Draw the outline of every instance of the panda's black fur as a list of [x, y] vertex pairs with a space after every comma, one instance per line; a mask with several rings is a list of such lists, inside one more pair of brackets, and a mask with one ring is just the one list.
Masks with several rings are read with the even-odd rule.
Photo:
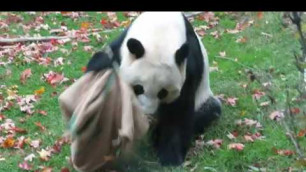
[[[199, 110], [195, 112], [194, 108], [195, 106], [195, 97], [196, 91], [199, 86], [204, 68], [203, 56], [199, 42], [191, 24], [184, 15], [184, 21], [186, 29], [186, 35], [189, 48], [187, 59], [186, 78], [178, 99], [169, 104], [160, 104], [157, 114], [157, 122], [153, 129], [153, 145], [157, 152], [158, 157], [162, 165], [181, 165], [184, 161], [187, 152], [191, 144], [192, 138], [196, 135], [202, 133], [207, 126], [221, 115], [221, 107], [219, 102], [213, 97], [209, 97], [205, 103], [201, 106]], [[115, 61], [120, 64], [120, 48], [129, 29], [129, 26], [118, 38], [109, 45], [113, 53], [113, 57], [109, 58], [107, 53], [103, 52], [99, 52], [94, 55], [88, 64], [87, 71], [97, 71], [110, 68], [113, 61]]]

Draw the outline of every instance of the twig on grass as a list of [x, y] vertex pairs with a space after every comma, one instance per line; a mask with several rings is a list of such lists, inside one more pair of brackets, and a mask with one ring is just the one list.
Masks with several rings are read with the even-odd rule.
[[[13, 38], [0, 38], [0, 43], [13, 44], [11, 43], [26, 42], [43, 41], [57, 40], [66, 39], [72, 39], [78, 37], [76, 36], [47, 36], [43, 37], [31, 37]], [[111, 30], [104, 30], [104, 31], [101, 29], [91, 29], [87, 35], [89, 35], [97, 32], [108, 33], [115, 31], [115, 29]], [[54, 31], [57, 32], [61, 32], [59, 31]]]
[[198, 15], [204, 13], [202, 12], [186, 12], [184, 13], [187, 18], [190, 18]]
[[228, 57], [216, 56], [215, 55], [216, 58], [228, 60], [238, 64], [244, 67], [252, 70], [257, 70], [253, 68], [241, 63], [236, 61], [233, 59]]

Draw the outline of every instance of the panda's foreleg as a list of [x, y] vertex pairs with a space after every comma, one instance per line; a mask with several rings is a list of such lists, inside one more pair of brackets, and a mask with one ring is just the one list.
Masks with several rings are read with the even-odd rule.
[[188, 119], [189, 120], [181, 120], [185, 122], [183, 123], [177, 123], [172, 121], [171, 123], [160, 123], [156, 126], [155, 135], [154, 145], [156, 150], [157, 150], [157, 155], [161, 164], [161, 165], [166, 166], [170, 165], [175, 166], [181, 165], [184, 161], [187, 151], [191, 144], [192, 134], [193, 136], [192, 129], [192, 120]]
[[197, 135], [203, 133], [205, 128], [209, 126], [210, 126], [211, 123], [216, 120], [221, 116], [221, 102], [215, 97], [212, 96], [208, 98], [195, 113], [194, 118], [195, 119], [194, 124], [194, 134]]

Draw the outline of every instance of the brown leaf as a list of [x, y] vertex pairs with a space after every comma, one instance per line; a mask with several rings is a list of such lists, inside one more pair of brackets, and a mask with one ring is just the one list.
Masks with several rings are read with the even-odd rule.
[[299, 131], [297, 136], [300, 137], [304, 137], [306, 134], [306, 129], [303, 129]]
[[18, 128], [19, 127], [15, 127], [13, 128], [12, 129], [12, 130], [18, 133], [26, 134], [27, 133], [26, 129]]
[[27, 79], [32, 75], [31, 70], [32, 69], [27, 69], [23, 71], [20, 77], [20, 80], [22, 84], [25, 84], [26, 79]]
[[295, 115], [300, 113], [300, 109], [296, 107], [290, 109], [291, 113]]
[[43, 110], [37, 110], [37, 114], [38, 113], [44, 116], [47, 116], [47, 112]]
[[35, 122], [35, 125], [39, 127], [41, 131], [45, 131], [47, 129], [43, 126], [42, 126], [41, 122]]
[[61, 167], [61, 172], [70, 172], [70, 171], [67, 167], [63, 167], [62, 169]]

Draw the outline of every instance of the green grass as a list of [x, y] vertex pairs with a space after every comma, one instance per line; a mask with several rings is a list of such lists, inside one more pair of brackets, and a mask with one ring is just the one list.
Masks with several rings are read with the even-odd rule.
[[[204, 140], [223, 139], [223, 143], [220, 149], [204, 147], [194, 156], [188, 156], [186, 160], [192, 163], [186, 167], [168, 168], [161, 167], [155, 163], [156, 159], [152, 155], [152, 150], [144, 143], [141, 147], [139, 156], [146, 161], [131, 163], [130, 170], [125, 169], [124, 171], [173, 171], [177, 172], [184, 171], [220, 171], [224, 172], [243, 171], [248, 171], [249, 167], [257, 165], [269, 171], [282, 171], [290, 167], [302, 171], [303, 167], [296, 165], [297, 155], [283, 156], [275, 154], [272, 148], [296, 150], [286, 135], [284, 129], [280, 124], [269, 119], [269, 115], [272, 111], [286, 108], [286, 86], [289, 86], [290, 99], [298, 95], [293, 86], [298, 82], [298, 73], [294, 65], [293, 50], [298, 51], [300, 46], [291, 29], [281, 27], [281, 13], [264, 13], [264, 17], [260, 21], [254, 13], [241, 13], [238, 18], [246, 17], [250, 20], [254, 20], [254, 24], [237, 34], [230, 34], [223, 32], [227, 29], [234, 29], [238, 20], [231, 15], [219, 12], [215, 14], [221, 19], [216, 27], [207, 31], [209, 33], [216, 30], [224, 33], [217, 39], [207, 33], [202, 40], [207, 50], [211, 66], [216, 63], [220, 71], [212, 71], [210, 77], [211, 87], [216, 95], [223, 94], [227, 97], [238, 97], [237, 106], [232, 107], [224, 103], [223, 108], [223, 115], [219, 121], [204, 134]], [[35, 109], [46, 110], [49, 115], [45, 116], [35, 113], [22, 124], [18, 120], [27, 116], [19, 111], [17, 104], [8, 111], [1, 112], [8, 118], [12, 118], [18, 127], [27, 129], [28, 133], [23, 135], [32, 139], [41, 139], [42, 144], [38, 150], [53, 145], [63, 132], [65, 125], [58, 104], [58, 96], [70, 82], [53, 87], [40, 79], [43, 74], [50, 71], [61, 72], [68, 78], [79, 78], [82, 74], [81, 68], [86, 65], [93, 52], [85, 52], [82, 47], [89, 45], [93, 46], [95, 51], [99, 50], [104, 44], [109, 42], [119, 35], [119, 30], [108, 34], [101, 33], [104, 43], [97, 42], [92, 36], [90, 43], [83, 43], [79, 42], [76, 50], [72, 50], [71, 42], [59, 47], [72, 51], [67, 55], [57, 51], [45, 55], [53, 59], [60, 57], [65, 57], [65, 65], [57, 67], [50, 66], [44, 67], [34, 62], [29, 64], [18, 63], [17, 60], [5, 67], [0, 66], [0, 74], [5, 73], [7, 68], [12, 71], [11, 77], [0, 78], [0, 84], [9, 87], [13, 85], [18, 85], [18, 95], [34, 94], [34, 90], [44, 86], [46, 91], [35, 105]], [[84, 16], [75, 20], [55, 13], [44, 16], [44, 23], [53, 28], [59, 28], [61, 23], [65, 23], [68, 29], [79, 29], [82, 22], [91, 22], [94, 28], [101, 28], [100, 18], [107, 16], [103, 13], [87, 12], [88, 16]], [[272, 95], [277, 103], [266, 107], [258, 107], [256, 102], [252, 98], [252, 90], [262, 88], [258, 82], [250, 82], [245, 71], [247, 65], [251, 69], [264, 80], [272, 82]], [[266, 138], [262, 140], [257, 140], [253, 143], [247, 143], [240, 137], [235, 140], [231, 140], [225, 135], [234, 130], [242, 132], [255, 132], [254, 127], [248, 128], [236, 127], [235, 120], [245, 118], [257, 120], [263, 125], [262, 133]], [[0, 171], [23, 171], [18, 168], [18, 164], [22, 162], [24, 157], [32, 152], [38, 157], [37, 151], [26, 145], [23, 150], [0, 148], [0, 156], [5, 157], [5, 161], [0, 161]], [[35, 169], [42, 165], [52, 167], [54, 171], [58, 171], [63, 167], [68, 167], [73, 170], [67, 159], [70, 154], [69, 146], [65, 145], [60, 153], [52, 156], [49, 161], [43, 162], [36, 158], [32, 163]], [[9, 25], [8, 35], [25, 35], [22, 27], [14, 23]], [[24, 85], [20, 83], [20, 73], [30, 67], [33, 74]], [[233, 142], [240, 142], [245, 144], [244, 150], [240, 152], [228, 149], [227, 145]], [[226, 51], [226, 57], [233, 59], [237, 58], [244, 66], [232, 61], [218, 57], [220, 51]], [[35, 16], [20, 12], [16, 14], [23, 17], [25, 23], [33, 21]], [[40, 121], [47, 129], [44, 133], [33, 123]], [[235, 43], [236, 39], [242, 36], [247, 38], [247, 43]], [[301, 149], [305, 152], [306, 138], [300, 138]], [[199, 26], [207, 23], [203, 21], [195, 20], [192, 25]], [[118, 13], [119, 21], [127, 20], [122, 13]], [[41, 30], [40, 35], [49, 35], [48, 31]], [[271, 38], [263, 36], [262, 32], [272, 34]], [[247, 89], [242, 88], [240, 84], [249, 84]], [[0, 19], [4, 20], [7, 16], [0, 13]], [[265, 95], [259, 102], [268, 101]], [[3, 95], [7, 97], [5, 89], [0, 90]], [[291, 104], [295, 107], [300, 107], [304, 104]], [[275, 68], [273, 73], [266, 72], [271, 68]], [[29, 34], [32, 35], [39, 32], [31, 30]], [[57, 92], [57, 96], [51, 96], [52, 92]], [[5, 32], [0, 30], [0, 36]], [[282, 79], [281, 75], [285, 76], [286, 80]], [[69, 60], [71, 65], [66, 64]], [[20, 59], [24, 59], [21, 54]], [[244, 110], [245, 114], [241, 115]]]

